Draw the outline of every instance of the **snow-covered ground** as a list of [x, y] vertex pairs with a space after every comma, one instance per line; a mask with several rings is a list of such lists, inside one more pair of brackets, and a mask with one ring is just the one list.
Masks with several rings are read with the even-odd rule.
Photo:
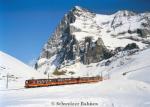
[[[9, 90], [2, 90], [0, 91], [1, 99], [1, 106], [4, 107], [49, 107], [56, 106], [52, 105], [52, 101], [54, 103], [63, 101], [64, 103], [67, 102], [78, 102], [80, 103], [81, 101], [86, 102], [86, 101], [94, 103], [98, 103], [98, 106], [91, 106], [94, 107], [146, 107], [150, 106], [150, 85], [139, 81], [131, 80], [121, 79], [119, 80], [107, 80], [103, 82], [88, 84], [73, 85], [63, 86], [50, 87], [40, 88], [27, 89]], [[64, 106], [60, 105], [62, 106], [57, 106], [60, 107], [68, 107]], [[70, 107], [75, 107], [73, 106], [68, 106]]]
[[[61, 86], [48, 87], [38, 88], [25, 89], [19, 85], [18, 87], [16, 84], [24, 84], [20, 82], [18, 83], [19, 80], [14, 81], [9, 85], [16, 85], [7, 89], [4, 88], [5, 84], [0, 90], [0, 107], [75, 107], [74, 105], [67, 106], [62, 103], [80, 103], [76, 107], [87, 107], [87, 105], [81, 105], [82, 102], [86, 103], [87, 102], [91, 102], [95, 104], [95, 105], [89, 107], [150, 107], [150, 81], [149, 77], [150, 73], [150, 62], [149, 58], [150, 53], [150, 49], [145, 49], [147, 50], [137, 52], [132, 55], [128, 55], [127, 53], [121, 53], [108, 60], [113, 61], [107, 66], [103, 66], [105, 61], [96, 64], [84, 65], [79, 63], [75, 63], [78, 65], [73, 65], [62, 69], [72, 70], [76, 70], [78, 75], [79, 71], [84, 74], [85, 71], [88, 70], [89, 74], [85, 73], [85, 75], [92, 75], [92, 71], [94, 76], [94, 74], [100, 74], [103, 69], [103, 75], [107, 76], [108, 71], [109, 72], [110, 80], [105, 80], [101, 82], [88, 84], [69, 85]], [[39, 75], [32, 72], [30, 76], [26, 73], [30, 71], [24, 69], [21, 62], [1, 52], [1, 59], [10, 67], [14, 67], [10, 65], [21, 64], [21, 65], [17, 67], [22, 67], [23, 71], [21, 70], [14, 72], [15, 75], [22, 76], [20, 72], [23, 72], [24, 77], [32, 77], [34, 75]], [[1, 68], [1, 72], [7, 72], [10, 70], [5, 70]], [[40, 74], [42, 78], [46, 78], [43, 76]], [[8, 66], [5, 65], [5, 68], [8, 68]], [[1, 78], [1, 82], [4, 80]], [[18, 68], [13, 68], [16, 70]], [[1, 63], [1, 67], [3, 67], [2, 65]]]

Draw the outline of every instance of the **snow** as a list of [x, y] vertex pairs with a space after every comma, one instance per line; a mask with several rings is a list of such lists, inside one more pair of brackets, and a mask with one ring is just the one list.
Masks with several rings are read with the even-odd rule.
[[7, 74], [11, 76], [9, 79], [9, 88], [14, 88], [18, 87], [22, 88], [24, 85], [24, 83], [26, 79], [37, 78], [45, 78], [46, 76], [36, 71], [32, 68], [23, 63], [15, 58], [1, 51], [0, 52], [0, 84], [2, 84], [4, 85], [0, 85], [0, 88], [4, 88], [6, 85], [6, 78]]
[[[145, 47], [147, 45], [141, 42], [137, 41], [135, 41], [128, 39], [121, 39], [120, 36], [123, 37], [130, 37], [128, 36], [138, 37], [138, 34], [134, 33], [136, 34], [131, 34], [127, 33], [128, 31], [129, 30], [134, 31], [139, 28], [140, 29], [141, 27], [142, 29], [141, 24], [143, 21], [138, 21], [142, 18], [138, 15], [128, 17], [124, 17], [119, 13], [123, 12], [122, 11], [118, 12], [112, 15], [104, 15], [96, 14], [96, 17], [94, 19], [99, 26], [105, 29], [101, 29], [101, 33], [100, 34], [105, 46], [109, 49], [115, 49], [117, 47], [125, 47], [127, 44], [132, 43], [136, 43], [141, 49]], [[116, 25], [119, 24], [121, 23], [122, 25], [118, 27], [117, 28], [116, 26], [114, 30], [112, 26], [112, 23], [114, 27]], [[108, 32], [109, 30], [109, 34]], [[125, 34], [122, 34], [123, 33]], [[119, 35], [120, 34], [122, 35]]]
[[[104, 36], [101, 37], [103, 41], [105, 46], [109, 49], [112, 49], [113, 50], [118, 47], [124, 47], [129, 44], [132, 43], [136, 43], [141, 49], [145, 47], [147, 45], [141, 42], [134, 41], [129, 39], [122, 39], [115, 37], [117, 38], [112, 37], [112, 36], [107, 34], [107, 33], [104, 32], [107, 32], [103, 30], [102, 32], [104, 33], [102, 34]], [[126, 34], [125, 36], [124, 34], [124, 37], [128, 37], [129, 35], [130, 34]]]
[[1, 106], [6, 107], [41, 107], [52, 106], [50, 101], [57, 102], [61, 102], [59, 101], [67, 102], [71, 102], [89, 101], [98, 103], [100, 105], [97, 107], [112, 107], [116, 106], [123, 107], [146, 107], [149, 105], [150, 87], [148, 84], [141, 82], [130, 80], [108, 80], [103, 82], [91, 84], [73, 85], [69, 86], [65, 86], [47, 87], [43, 88], [25, 89], [14, 90], [0, 91], [0, 95], [4, 98], [0, 101], [2, 101]]
[[85, 38], [85, 37], [89, 36], [93, 37], [93, 41], [95, 41], [99, 38], [97, 37], [100, 37], [99, 32], [100, 32], [98, 28], [100, 26], [96, 25], [96, 24], [92, 18], [93, 16], [90, 15], [92, 14], [88, 12], [86, 13], [82, 13], [82, 16], [81, 17], [77, 17], [75, 22], [70, 24], [72, 26], [76, 28], [82, 30], [80, 31], [76, 31], [72, 32], [73, 36], [74, 34], [76, 38], [78, 41], [84, 40]]
[[28, 78], [30, 76], [41, 77], [41, 74], [36, 71], [32, 68], [28, 66], [20, 61], [13, 57], [8, 55], [9, 54], [6, 54], [1, 51], [0, 52], [0, 60], [1, 58], [0, 65], [1, 69], [2, 67], [5, 68], [3, 72], [2, 68], [1, 71], [2, 72], [15, 74], [13, 75], [24, 78]]
[[[27, 89], [16, 86], [12, 88], [12, 86], [8, 89], [1, 88], [0, 93], [0, 106], [5, 107], [44, 107], [49, 106], [51, 107], [53, 103], [55, 104], [60, 103], [60, 105], [54, 105], [57, 107], [63, 107], [60, 102], [67, 102], [65, 103], [74, 102], [80, 103], [83, 102], [94, 102], [98, 104], [98, 107], [146, 107], [150, 106], [150, 81], [149, 77], [150, 73], [150, 68], [149, 66], [150, 62], [149, 57], [150, 53], [150, 49], [148, 49], [141, 51], [137, 52], [132, 55], [128, 55], [128, 52], [120, 53], [114, 57], [109, 60], [113, 60], [113, 61], [110, 65], [106, 66], [102, 66], [105, 61], [103, 61], [99, 63], [94, 63], [87, 66], [88, 65], [82, 65], [81, 63], [77, 63], [74, 65], [69, 66], [66, 68], [62, 68], [65, 69], [70, 70], [75, 72], [75, 70], [78, 75], [75, 76], [83, 75], [87, 76], [87, 72], [85, 71], [88, 71], [90, 76], [98, 74], [100, 75], [101, 71], [103, 71], [103, 75], [106, 76], [109, 71], [110, 79], [102, 81], [102, 82], [87, 84], [83, 84], [69, 85], [50, 87], [34, 88]], [[126, 72], [126, 75], [121, 75]], [[5, 57], [9, 59], [6, 60], [10, 60], [8, 57]], [[74, 106], [70, 106], [68, 107], [72, 107]], [[119, 62], [122, 61], [122, 63]], [[78, 106], [81, 107], [81, 105]], [[13, 82], [16, 83], [18, 82]], [[95, 107], [97, 106], [92, 106]]]
[[75, 6], [75, 8], [82, 11], [82, 8], [79, 6]]
[[[75, 36], [78, 41], [84, 41], [85, 37], [89, 36], [93, 38], [93, 41], [95, 41], [99, 38], [103, 38], [102, 39], [105, 45], [108, 49], [114, 49], [117, 47], [125, 47], [127, 44], [132, 43], [136, 43], [141, 49], [145, 47], [147, 45], [140, 41], [136, 41], [129, 39], [124, 38], [123, 37], [127, 37], [131, 36], [141, 38], [141, 39], [143, 38], [139, 37], [137, 33], [130, 34], [129, 35], [128, 30], [133, 31], [137, 31], [135, 30], [143, 28], [141, 25], [141, 23], [145, 23], [146, 20], [141, 18], [141, 15], [133, 13], [131, 13], [135, 15], [130, 15], [131, 12], [125, 11], [120, 11], [116, 13], [111, 15], [107, 15], [97, 14], [94, 16], [90, 15], [92, 14], [88, 12], [82, 12], [81, 16], [80, 17], [76, 16], [76, 18], [75, 22], [69, 25], [81, 30], [72, 32], [72, 35], [76, 35]], [[128, 16], [124, 16], [125, 13]], [[120, 37], [122, 37], [122, 38], [121, 40]], [[118, 26], [119, 25], [121, 26]]]
[[[38, 71], [39, 72], [43, 72], [44, 70], [44, 73], [49, 72], [49, 74], [53, 74], [52, 73], [55, 69], [56, 67], [54, 63], [53, 62], [54, 59], [56, 59], [56, 55], [52, 56], [54, 57], [50, 57], [52, 58], [48, 60], [45, 58], [41, 58], [38, 62], [39, 66], [40, 66], [42, 67], [39, 68]], [[43, 65], [44, 64], [49, 65], [51, 66], [42, 66], [41, 65]], [[52, 71], [48, 71], [44, 69], [50, 69]]]
[[96, 16], [94, 20], [96, 20], [97, 24], [103, 26], [104, 23], [108, 23], [112, 21], [114, 17], [114, 15], [108, 15], [96, 14]]

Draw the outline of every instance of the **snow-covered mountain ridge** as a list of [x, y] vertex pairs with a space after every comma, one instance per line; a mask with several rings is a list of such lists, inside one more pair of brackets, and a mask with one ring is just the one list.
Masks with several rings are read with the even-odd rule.
[[146, 47], [150, 44], [150, 13], [139, 13], [139, 14], [129, 11], [125, 10], [123, 11], [119, 11], [111, 15], [103, 15], [94, 13], [82, 8], [78, 6], [76, 6], [66, 14], [59, 24], [56, 29], [47, 42], [44, 46], [37, 62], [35, 65], [35, 67], [39, 72], [43, 72], [45, 74], [54, 74], [54, 71], [61, 69], [69, 65], [74, 65], [72, 64], [80, 63], [83, 65], [87, 65], [91, 63], [97, 63], [101, 61], [109, 58], [115, 54], [119, 47], [120, 48], [124, 48], [128, 46], [128, 44], [136, 43], [134, 44], [136, 44], [138, 48], [142, 49]]
[[7, 88], [14, 88], [19, 87], [23, 88], [25, 83], [25, 80], [35, 78], [45, 78], [46, 76], [41, 73], [38, 72], [32, 68], [15, 58], [1, 51], [0, 52], [0, 85], [1, 83], [0, 88], [6, 88], [7, 75], [9, 75], [8, 82], [9, 80], [9, 87]]

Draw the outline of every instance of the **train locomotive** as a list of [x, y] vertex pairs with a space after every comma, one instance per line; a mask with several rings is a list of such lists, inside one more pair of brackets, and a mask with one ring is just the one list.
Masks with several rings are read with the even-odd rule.
[[26, 80], [25, 83], [25, 88], [29, 88], [42, 87], [54, 86], [61, 85], [77, 84], [86, 83], [91, 83], [101, 81], [103, 80], [102, 77], [98, 76], [94, 77], [85, 77], [71, 78], [62, 78], [48, 79], [34, 79]]

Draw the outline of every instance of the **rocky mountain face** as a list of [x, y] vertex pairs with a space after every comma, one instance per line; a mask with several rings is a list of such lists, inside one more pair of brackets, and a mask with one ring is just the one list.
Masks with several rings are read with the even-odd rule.
[[137, 14], [133, 12], [127, 11], [118, 11], [117, 13], [110, 15], [104, 15], [96, 14], [80, 7], [76, 6], [66, 14], [59, 24], [54, 32], [50, 37], [46, 44], [44, 46], [37, 62], [35, 65], [35, 69], [46, 74], [53, 74], [53, 73], [56, 69], [60, 69], [66, 66], [68, 66], [79, 62], [85, 65], [87, 65], [91, 63], [95, 63], [99, 62], [104, 59], [108, 59], [109, 58], [115, 54], [115, 50], [119, 48], [120, 47], [124, 48], [128, 46], [128, 48], [126, 49], [130, 49], [129, 45], [131, 47], [133, 42], [134, 43], [134, 47], [143, 48], [149, 45], [150, 41], [149, 36], [150, 38], [150, 13], [147, 13]]

